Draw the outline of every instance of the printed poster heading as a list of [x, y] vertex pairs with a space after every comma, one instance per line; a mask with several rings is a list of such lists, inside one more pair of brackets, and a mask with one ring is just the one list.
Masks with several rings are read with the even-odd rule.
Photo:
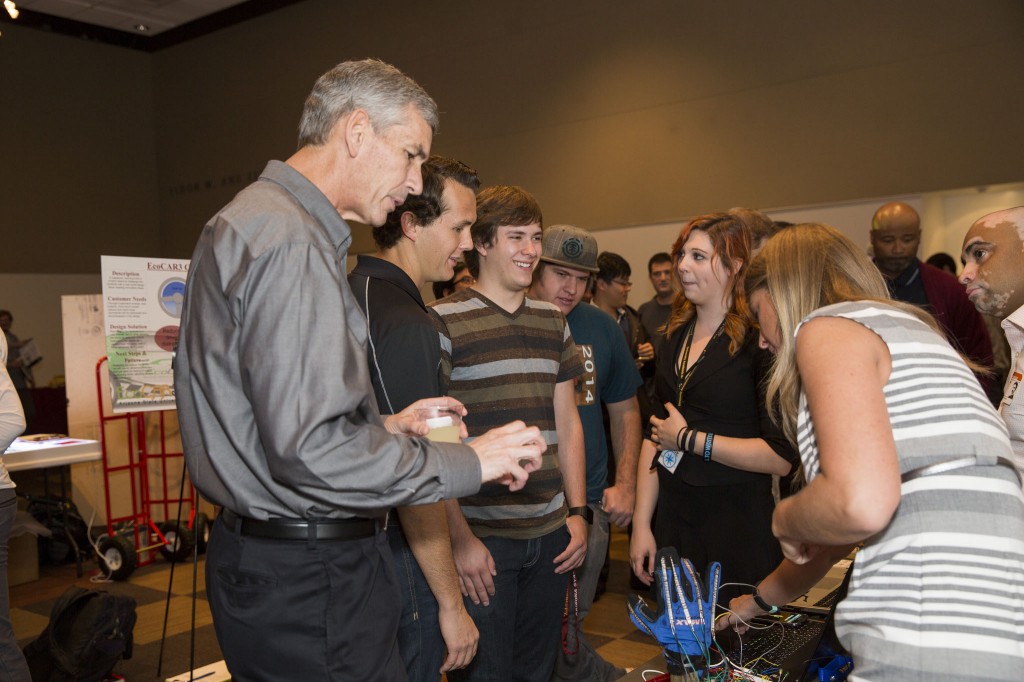
[[172, 365], [172, 354], [177, 342], [186, 281], [189, 265], [189, 260], [102, 256], [101, 265], [109, 378], [113, 413], [175, 409]]

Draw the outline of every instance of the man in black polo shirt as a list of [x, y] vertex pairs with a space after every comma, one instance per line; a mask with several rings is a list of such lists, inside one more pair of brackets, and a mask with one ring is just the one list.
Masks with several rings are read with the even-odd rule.
[[[422, 166], [423, 191], [412, 196], [372, 233], [379, 251], [372, 256], [361, 256], [348, 279], [358, 304], [366, 314], [369, 331], [367, 350], [372, 384], [381, 414], [395, 414], [420, 398], [440, 395], [440, 345], [419, 290], [425, 283], [449, 280], [463, 253], [471, 247], [470, 227], [476, 219], [476, 190], [480, 187], [476, 172], [458, 161], [432, 156]], [[478, 631], [463, 604], [453, 559], [443, 502], [398, 508], [399, 523], [389, 527], [388, 534], [402, 591], [403, 611], [399, 629], [399, 651], [411, 682], [439, 679], [440, 672], [467, 666], [477, 650]]]

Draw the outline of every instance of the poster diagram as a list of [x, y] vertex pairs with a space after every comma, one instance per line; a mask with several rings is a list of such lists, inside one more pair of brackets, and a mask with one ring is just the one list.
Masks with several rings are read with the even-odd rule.
[[172, 354], [177, 340], [189, 260], [101, 256], [106, 343], [112, 405], [114, 413], [169, 409], [175, 408], [172, 366]]

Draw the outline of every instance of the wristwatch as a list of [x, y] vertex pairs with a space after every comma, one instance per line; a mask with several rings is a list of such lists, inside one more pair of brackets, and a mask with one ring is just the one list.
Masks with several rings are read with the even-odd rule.
[[568, 516], [581, 516], [589, 524], [593, 524], [593, 510], [588, 506], [579, 506], [577, 507], [569, 507], [568, 512]]

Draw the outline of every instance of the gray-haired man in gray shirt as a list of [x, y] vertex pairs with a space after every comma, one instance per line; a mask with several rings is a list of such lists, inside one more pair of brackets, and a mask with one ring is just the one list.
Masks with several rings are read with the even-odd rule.
[[457, 404], [448, 398], [428, 399], [382, 421], [374, 399], [365, 359], [366, 324], [344, 277], [351, 234], [347, 219], [378, 226], [409, 195], [421, 191], [420, 167], [427, 157], [438, 117], [435, 103], [415, 82], [387, 63], [369, 60], [342, 63], [319, 78], [302, 111], [298, 151], [285, 162], [270, 161], [259, 180], [245, 189], [206, 225], [191, 261], [175, 367], [175, 384], [186, 462], [196, 488], [224, 510], [212, 530], [206, 564], [207, 588], [219, 643], [235, 680], [403, 680], [404, 672], [394, 643], [400, 605], [382, 520], [387, 508], [472, 494], [485, 481], [502, 481], [519, 490], [545, 447], [537, 429], [517, 422], [492, 431], [467, 446], [436, 444], [414, 436], [428, 432], [414, 410], [427, 404]]

